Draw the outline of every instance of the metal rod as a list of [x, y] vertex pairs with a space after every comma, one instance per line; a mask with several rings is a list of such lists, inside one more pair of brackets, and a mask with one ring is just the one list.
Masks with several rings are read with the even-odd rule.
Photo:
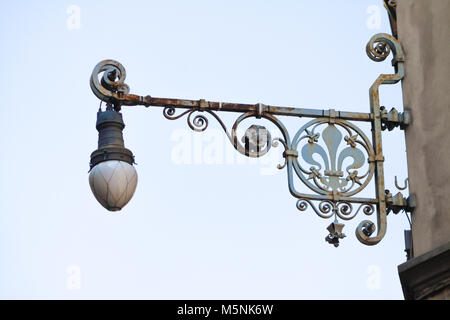
[[217, 102], [201, 100], [191, 100], [181, 99], [163, 98], [151, 97], [147, 96], [138, 104], [147, 106], [166, 107], [182, 108], [186, 109], [197, 108], [201, 111], [206, 110], [232, 112], [258, 112], [258, 107], [262, 105], [262, 112], [274, 115], [312, 118], [325, 117], [332, 117], [340, 119], [358, 121], [371, 121], [375, 118], [372, 113], [351, 112], [343, 111], [335, 111], [315, 109], [288, 107], [264, 105], [265, 104], [245, 104], [239, 103]]

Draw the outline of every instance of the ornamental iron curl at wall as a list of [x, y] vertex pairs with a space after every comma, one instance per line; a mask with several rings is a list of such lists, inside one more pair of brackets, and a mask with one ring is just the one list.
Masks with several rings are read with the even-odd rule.
[[[164, 117], [170, 120], [174, 120], [186, 117], [187, 124], [193, 131], [205, 131], [209, 124], [208, 115], [217, 120], [231, 143], [238, 152], [249, 157], [259, 157], [265, 155], [273, 147], [282, 146], [285, 163], [277, 165], [280, 170], [286, 168], [290, 193], [297, 199], [297, 207], [301, 212], [310, 207], [321, 218], [334, 218], [334, 222], [328, 227], [329, 235], [324, 239], [337, 247], [345, 234], [341, 232], [344, 225], [337, 220], [352, 220], [360, 211], [368, 216], [376, 212], [376, 224], [369, 220], [363, 220], [356, 229], [356, 238], [365, 245], [376, 245], [386, 234], [386, 214], [392, 207], [411, 210], [412, 205], [400, 195], [393, 196], [385, 190], [381, 133], [385, 129], [391, 130], [399, 125], [402, 130], [408, 125], [410, 115], [407, 111], [400, 113], [393, 109], [388, 113], [379, 103], [379, 86], [385, 84], [395, 84], [404, 78], [404, 55], [401, 47], [395, 38], [387, 34], [377, 34], [371, 38], [366, 47], [368, 57], [376, 62], [383, 61], [392, 51], [393, 57], [392, 64], [395, 69], [395, 74], [381, 74], [369, 89], [370, 113], [365, 113], [272, 106], [261, 104], [246, 104], [162, 98], [129, 94], [129, 87], [125, 84], [126, 72], [121, 64], [113, 60], [103, 60], [94, 68], [90, 82], [91, 88], [95, 95], [119, 112], [122, 106], [140, 105], [162, 107]], [[258, 125], [251, 125], [240, 140], [237, 134], [237, 130], [242, 121], [249, 118], [266, 119], [277, 127], [281, 135], [274, 138], [265, 127]], [[301, 127], [292, 138], [278, 116], [314, 118]], [[217, 111], [241, 113], [229, 130], [217, 114]], [[373, 198], [357, 197], [358, 193], [365, 189], [374, 180], [375, 194]], [[355, 122], [371, 123], [372, 137], [368, 138]], [[294, 179], [301, 181], [311, 192], [306, 193], [298, 192], [294, 185]]]

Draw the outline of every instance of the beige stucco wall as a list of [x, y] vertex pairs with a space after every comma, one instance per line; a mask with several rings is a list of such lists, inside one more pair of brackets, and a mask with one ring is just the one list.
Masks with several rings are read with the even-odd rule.
[[398, 37], [405, 51], [405, 77], [403, 83], [403, 91], [404, 107], [411, 110], [412, 122], [406, 131], [406, 139], [410, 192], [416, 194], [417, 206], [412, 216], [413, 226], [413, 237], [414, 255], [418, 256], [450, 241], [450, 0], [397, 0]]

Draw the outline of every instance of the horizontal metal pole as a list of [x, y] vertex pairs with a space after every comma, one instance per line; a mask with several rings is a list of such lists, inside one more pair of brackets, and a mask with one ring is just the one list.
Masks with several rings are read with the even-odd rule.
[[375, 118], [372, 113], [349, 112], [343, 111], [336, 111], [332, 109], [324, 110], [303, 108], [287, 107], [273, 106], [261, 104], [248, 104], [221, 102], [217, 102], [201, 100], [196, 100], [176, 99], [151, 97], [147, 96], [142, 98], [139, 104], [147, 106], [169, 107], [189, 109], [195, 108], [201, 111], [209, 110], [212, 111], [239, 112], [254, 112], [256, 115], [265, 113], [275, 115], [313, 118], [324, 117], [330, 117], [339, 119], [359, 121], [371, 121]]

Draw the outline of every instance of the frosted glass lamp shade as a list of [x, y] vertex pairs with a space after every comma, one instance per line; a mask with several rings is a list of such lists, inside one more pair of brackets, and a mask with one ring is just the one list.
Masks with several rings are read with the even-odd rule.
[[90, 172], [89, 177], [90, 186], [93, 193], [98, 202], [109, 211], [117, 211], [122, 209], [129, 201], [132, 197], [135, 191], [137, 183], [137, 173], [134, 167], [127, 162], [115, 160], [111, 160], [98, 163]]

